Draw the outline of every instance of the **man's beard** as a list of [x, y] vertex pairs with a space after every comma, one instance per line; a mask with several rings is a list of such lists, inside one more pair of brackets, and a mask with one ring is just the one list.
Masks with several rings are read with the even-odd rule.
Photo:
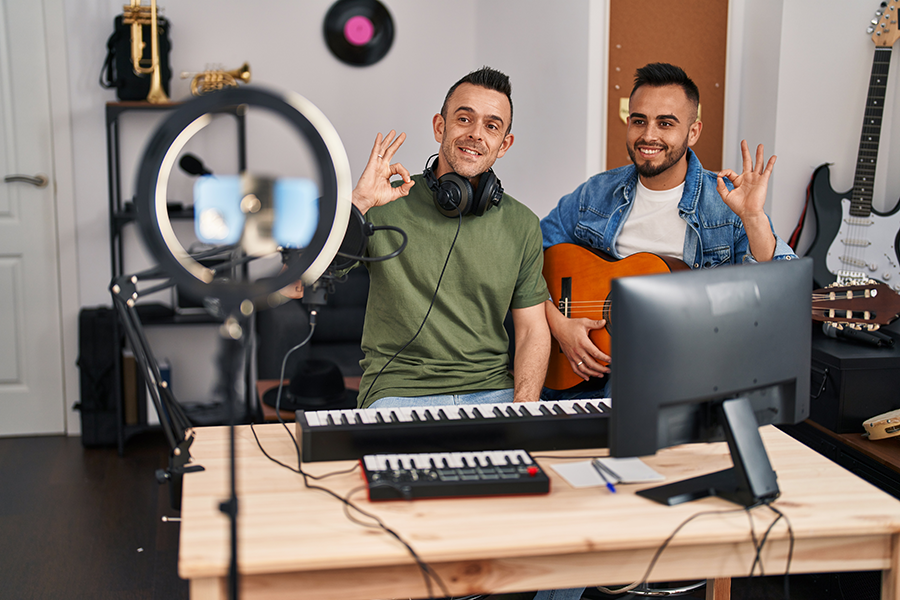
[[[467, 163], [461, 159], [457, 160], [455, 152], [458, 146], [453, 142], [445, 142], [442, 148], [444, 155], [447, 160], [447, 164], [453, 172], [461, 176], [471, 179], [479, 177], [482, 173], [486, 172], [489, 167], [480, 168], [483, 165], [475, 166]], [[482, 161], [486, 158], [485, 149], [478, 145], [474, 144], [476, 150], [482, 154], [479, 160]]]
[[658, 175], [664, 172], [681, 160], [685, 154], [688, 147], [688, 139], [686, 137], [682, 145], [677, 148], [670, 148], [665, 150], [664, 161], [658, 165], [654, 165], [650, 163], [645, 163], [639, 164], [636, 159], [636, 152], [633, 146], [627, 145], [627, 150], [630, 157], [638, 172], [641, 176], [650, 178]]

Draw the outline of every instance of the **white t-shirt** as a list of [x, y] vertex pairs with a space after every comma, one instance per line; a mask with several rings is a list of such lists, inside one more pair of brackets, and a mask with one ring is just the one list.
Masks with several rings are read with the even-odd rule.
[[669, 190], [657, 191], [646, 188], [639, 179], [633, 207], [617, 238], [616, 248], [619, 254], [624, 257], [639, 252], [648, 252], [682, 259], [686, 227], [686, 222], [679, 216], [678, 205], [682, 197], [684, 183]]

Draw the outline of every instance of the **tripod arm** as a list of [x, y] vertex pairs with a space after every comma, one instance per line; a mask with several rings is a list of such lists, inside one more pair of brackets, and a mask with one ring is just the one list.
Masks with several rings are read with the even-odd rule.
[[[181, 476], [187, 472], [203, 470], [202, 466], [190, 465], [191, 459], [189, 448], [194, 438], [190, 421], [166, 382], [162, 379], [157, 361], [146, 338], [135, 304], [139, 296], [137, 285], [142, 280], [164, 279], [157, 268], [137, 274], [125, 275], [114, 278], [110, 286], [113, 302], [138, 365], [142, 376], [147, 381], [147, 388], [170, 448], [168, 469], [157, 471], [157, 481], [171, 483], [170, 501], [174, 509], [180, 510], [181, 486]], [[158, 291], [175, 285], [170, 279], [163, 283], [149, 288], [147, 293]]]

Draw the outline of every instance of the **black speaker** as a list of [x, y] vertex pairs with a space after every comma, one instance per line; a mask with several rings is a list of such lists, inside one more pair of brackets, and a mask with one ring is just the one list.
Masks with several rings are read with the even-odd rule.
[[491, 169], [481, 175], [477, 190], [473, 190], [471, 184], [468, 179], [453, 172], [446, 173], [438, 179], [434, 173], [434, 167], [437, 162], [437, 155], [433, 155], [426, 164], [423, 174], [427, 184], [433, 192], [435, 205], [439, 212], [448, 217], [455, 218], [460, 215], [473, 214], [480, 217], [491, 207], [499, 205], [504, 192], [500, 181]]

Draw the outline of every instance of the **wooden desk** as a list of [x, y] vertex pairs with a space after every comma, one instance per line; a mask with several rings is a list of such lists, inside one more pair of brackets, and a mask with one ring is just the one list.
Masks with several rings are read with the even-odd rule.
[[[734, 511], [696, 518], [679, 532], [652, 571], [650, 580], [665, 581], [748, 576], [754, 556], [748, 515], [722, 499], [710, 498], [673, 507], [662, 506], [633, 494], [638, 485], [621, 486], [615, 495], [601, 487], [574, 489], [547, 466], [558, 459], [539, 457], [605, 455], [607, 450], [535, 453], [551, 478], [551, 494], [538, 496], [368, 503], [359, 470], [319, 482], [378, 516], [414, 548], [420, 557], [436, 570], [452, 595], [629, 583], [642, 578], [659, 545], [687, 518], [701, 511]], [[247, 425], [236, 430], [239, 507], [238, 535], [242, 598], [378, 599], [428, 597], [423, 577], [407, 550], [387, 533], [352, 523], [344, 514], [341, 503], [323, 492], [305, 489], [301, 478], [263, 457]], [[884, 600], [900, 600], [900, 502], [771, 426], [761, 429], [783, 495], [774, 504], [790, 521], [796, 539], [790, 571], [796, 573], [882, 570]], [[190, 580], [192, 599], [225, 598], [230, 549], [228, 520], [217, 508], [228, 495], [228, 427], [197, 428], [191, 455], [207, 470], [184, 476], [179, 566], [179, 576]], [[646, 461], [673, 480], [730, 466], [725, 443], [690, 445], [667, 449]], [[788, 530], [783, 518], [772, 530], [761, 557], [766, 575], [785, 572], [788, 549]], [[279, 424], [255, 426], [268, 453], [290, 464], [297, 464], [291, 434]], [[776, 516], [765, 506], [751, 512], [757, 538], [761, 537]], [[308, 473], [325, 474], [354, 466], [352, 461], [304, 464]]]

